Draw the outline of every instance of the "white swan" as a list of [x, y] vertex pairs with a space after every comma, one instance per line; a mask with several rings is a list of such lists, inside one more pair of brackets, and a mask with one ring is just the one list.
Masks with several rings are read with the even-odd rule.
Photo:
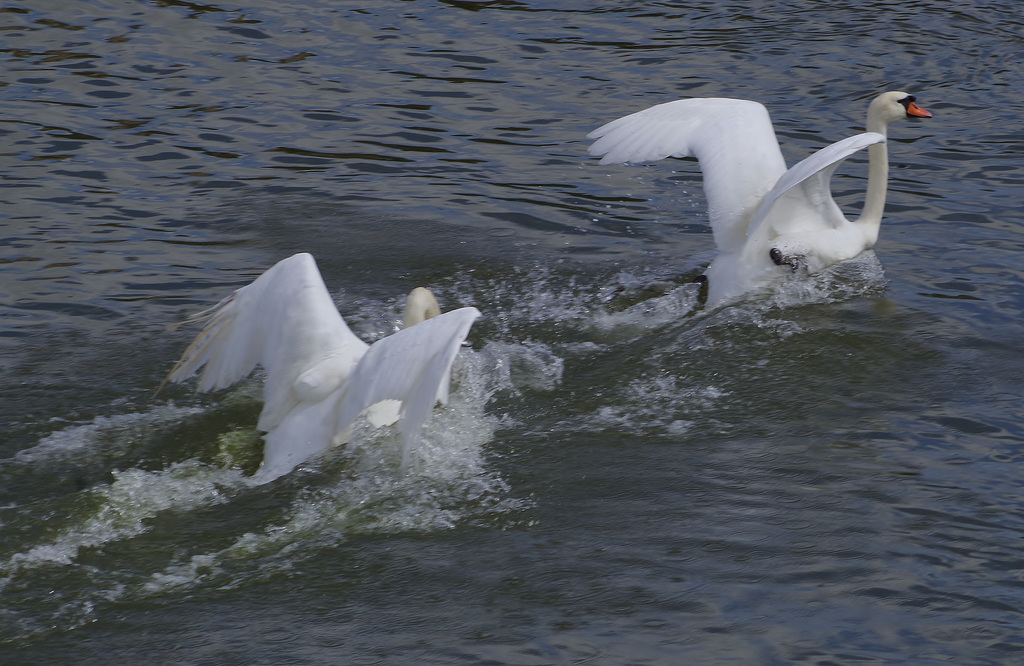
[[447, 402], [451, 365], [479, 310], [470, 306], [442, 314], [432, 293], [421, 287], [412, 291], [406, 301], [404, 329], [369, 346], [354, 335], [340, 315], [310, 254], [300, 253], [279, 262], [252, 283], [235, 291], [215, 306], [183, 321], [207, 323], [168, 375], [167, 381], [182, 382], [204, 366], [197, 385], [200, 392], [225, 388], [248, 376], [258, 364], [265, 368], [264, 403], [257, 427], [265, 432], [264, 459], [254, 478], [260, 483], [270, 482], [333, 446], [348, 441], [352, 425], [364, 409], [375, 427], [398, 422], [405, 455], [437, 401]]
[[[917, 105], [915, 97], [903, 92], [886, 92], [876, 97], [868, 108], [866, 132], [824, 147], [787, 171], [767, 109], [759, 103], [748, 100], [701, 98], [672, 101], [611, 121], [587, 135], [595, 140], [588, 152], [602, 157], [600, 164], [650, 161], [670, 157], [696, 156], [703, 174], [703, 183], [715, 242], [719, 252], [706, 271], [709, 305], [724, 303], [772, 283], [787, 272], [804, 266], [810, 274], [851, 258], [872, 247], [877, 239], [885, 202], [888, 173], [886, 138], [889, 123], [904, 117], [930, 118], [932, 114]], [[837, 166], [848, 156], [869, 145], [869, 173], [866, 200], [861, 216], [853, 222], [846, 219], [830, 194], [830, 179]]]

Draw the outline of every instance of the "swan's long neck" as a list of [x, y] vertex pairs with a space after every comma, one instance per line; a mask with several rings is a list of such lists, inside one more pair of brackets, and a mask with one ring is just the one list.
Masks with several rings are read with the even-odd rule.
[[[866, 197], [862, 213], [857, 222], [870, 228], [873, 233], [869, 234], [876, 239], [883, 215], [887, 190], [889, 168], [888, 164], [887, 143], [883, 142], [869, 146], [869, 170]], [[887, 137], [887, 124], [876, 117], [869, 111], [866, 131], [875, 132]]]

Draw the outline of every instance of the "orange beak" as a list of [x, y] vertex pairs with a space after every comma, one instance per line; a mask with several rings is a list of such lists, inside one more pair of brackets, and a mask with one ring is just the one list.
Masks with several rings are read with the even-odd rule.
[[917, 105], [916, 102], [910, 102], [907, 106], [906, 112], [908, 117], [913, 117], [928, 118], [932, 117], [932, 113]]

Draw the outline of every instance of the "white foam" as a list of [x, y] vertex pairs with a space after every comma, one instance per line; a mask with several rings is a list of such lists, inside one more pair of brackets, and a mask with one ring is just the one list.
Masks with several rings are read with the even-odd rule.
[[619, 312], [599, 312], [594, 319], [595, 326], [603, 332], [622, 331], [628, 334], [639, 335], [651, 329], [674, 323], [692, 313], [697, 307], [700, 288], [698, 284], [688, 284], [676, 288], [661, 296], [651, 298], [635, 304]]
[[813, 276], [808, 276], [797, 272], [778, 284], [766, 300], [765, 305], [775, 308], [781, 308], [813, 304], [839, 302], [884, 288], [885, 284], [884, 270], [873, 250], [868, 250], [855, 258], [832, 266]]
[[491, 394], [499, 390], [508, 390], [514, 394], [519, 394], [523, 388], [543, 391], [554, 390], [561, 384], [564, 368], [564, 360], [553, 351], [549, 344], [533, 341], [516, 344], [499, 341], [490, 341], [475, 357], [476, 372], [478, 377], [486, 377], [491, 386], [489, 390]]
[[610, 429], [635, 434], [649, 434], [653, 431], [675, 436], [685, 434], [694, 423], [685, 416], [697, 415], [710, 409], [728, 393], [714, 386], [685, 386], [685, 380], [675, 376], [659, 376], [636, 378], [623, 387], [621, 392], [622, 400], [616, 404], [602, 406], [584, 418], [573, 422], [572, 426], [581, 430], [600, 432]]
[[100, 416], [88, 423], [72, 425], [54, 432], [40, 440], [36, 445], [18, 452], [12, 460], [21, 463], [37, 464], [49, 460], [84, 457], [91, 457], [103, 442], [123, 449], [129, 447], [136, 441], [147, 436], [156, 429], [179, 422], [186, 417], [200, 413], [203, 409], [196, 407], [178, 407], [171, 403], [147, 411], [119, 414], [111, 416]]
[[60, 531], [48, 541], [14, 554], [0, 564], [0, 573], [6, 580], [24, 570], [48, 564], [72, 565], [82, 549], [134, 537], [147, 531], [146, 520], [165, 510], [187, 511], [224, 502], [229, 496], [226, 489], [244, 487], [247, 483], [238, 471], [213, 468], [194, 461], [184, 461], [157, 472], [150, 472], [134, 469], [113, 472], [114, 483], [94, 487], [82, 492], [86, 495], [77, 504], [96, 508]]

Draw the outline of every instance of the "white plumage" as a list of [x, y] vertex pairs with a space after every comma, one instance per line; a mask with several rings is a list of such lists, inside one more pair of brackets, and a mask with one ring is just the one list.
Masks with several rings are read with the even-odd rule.
[[352, 333], [337, 310], [311, 255], [302, 252], [279, 262], [252, 283], [235, 291], [217, 305], [186, 320], [206, 324], [169, 374], [168, 381], [181, 382], [201, 370], [197, 390], [208, 391], [227, 387], [248, 376], [257, 365], [265, 368], [264, 404], [257, 427], [265, 432], [264, 459], [255, 477], [261, 484], [289, 473], [294, 467], [348, 440], [353, 423], [365, 409], [375, 427], [398, 422], [404, 449], [407, 453], [437, 401], [447, 402], [451, 366], [479, 311], [471, 306], [441, 314], [430, 291], [417, 287], [406, 300], [406, 328], [369, 346]]
[[[799, 265], [812, 273], [855, 256], [876, 243], [884, 206], [888, 169], [885, 143], [888, 123], [907, 116], [930, 117], [906, 92], [888, 92], [878, 96], [868, 108], [867, 131], [825, 147], [787, 170], [768, 112], [759, 102], [731, 99], [686, 99], [661, 104], [608, 123], [587, 135], [595, 140], [588, 152], [602, 156], [601, 164], [650, 161], [670, 157], [697, 157], [701, 169], [715, 243], [720, 252], [707, 270], [710, 305], [726, 302], [773, 282]], [[838, 165], [850, 155], [870, 145], [869, 187], [863, 213], [856, 221], [847, 220], [831, 196], [830, 179]]]

